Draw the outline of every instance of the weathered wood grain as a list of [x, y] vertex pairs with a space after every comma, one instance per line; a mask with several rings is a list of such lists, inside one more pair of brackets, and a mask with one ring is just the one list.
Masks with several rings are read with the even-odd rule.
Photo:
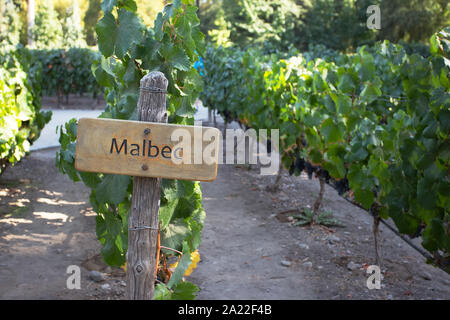
[[[80, 171], [98, 172], [136, 176], [202, 181], [214, 181], [217, 175], [218, 151], [214, 159], [214, 163], [209, 164], [204, 161], [200, 164], [194, 164], [194, 146], [197, 142], [202, 147], [199, 153], [202, 154], [202, 150], [212, 142], [215, 144], [215, 150], [219, 151], [219, 140], [220, 130], [213, 128], [175, 125], [171, 124], [153, 123], [107, 119], [93, 119], [81, 118], [78, 123], [75, 168]], [[172, 161], [173, 154], [169, 154], [169, 150], [173, 151], [178, 141], [172, 142], [170, 137], [173, 132], [180, 129], [186, 130], [191, 136], [191, 145], [190, 164], [183, 163], [177, 164]], [[206, 130], [214, 139], [203, 141], [203, 134]], [[151, 141], [151, 156], [155, 155], [158, 147], [158, 155], [154, 157], [148, 157], [149, 145]], [[123, 142], [126, 138], [127, 153], [125, 155]], [[132, 156], [130, 151], [134, 151]]]
[[[138, 300], [149, 300], [153, 299], [154, 293], [155, 271], [156, 265], [156, 250], [158, 230], [159, 225], [158, 220], [160, 197], [161, 178], [152, 178], [134, 177], [133, 182], [133, 187], [132, 206], [129, 217], [129, 228], [127, 262], [127, 290], [129, 299]], [[166, 95], [162, 93], [154, 93], [147, 91], [141, 89], [138, 105], [139, 121], [163, 122], [167, 122], [166, 105]], [[162, 72], [152, 72], [142, 78], [140, 83], [141, 87], [156, 87], [165, 91], [169, 83]]]

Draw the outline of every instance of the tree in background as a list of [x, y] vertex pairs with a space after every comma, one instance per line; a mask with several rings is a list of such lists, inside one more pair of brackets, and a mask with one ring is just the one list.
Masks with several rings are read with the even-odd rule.
[[198, 16], [200, 20], [200, 29], [205, 35], [208, 40], [208, 32], [212, 30], [216, 29], [215, 22], [219, 17], [219, 10], [223, 10], [222, 0], [202, 0], [199, 4]]
[[39, 49], [52, 48], [56, 48], [61, 47], [62, 43], [63, 33], [62, 26], [54, 9], [52, 1], [44, 1], [39, 4], [38, 9], [36, 15], [35, 24], [31, 31], [34, 44], [34, 48], [35, 47]]
[[[59, 19], [62, 20], [66, 17], [67, 9], [72, 6], [72, 0], [46, 0], [53, 2], [53, 4], [54, 8], [57, 13]], [[37, 0], [40, 2], [43, 0]]]
[[32, 31], [35, 25], [35, 17], [36, 5], [35, 0], [27, 0], [27, 33], [26, 31], [27, 39], [27, 43], [29, 46], [33, 46], [33, 36]]
[[[67, 9], [71, 7], [73, 4], [73, 0], [50, 0], [53, 2], [54, 8], [57, 13], [60, 20], [62, 20], [66, 17]], [[80, 12], [80, 17], [84, 17], [88, 8], [89, 4], [89, 0], [77, 0], [77, 2]], [[82, 27], [84, 27], [84, 23], [83, 20], [81, 21]], [[49, 0], [38, 0], [39, 2], [42, 1], [51, 1]], [[97, 1], [101, 3], [102, 0]]]
[[67, 10], [66, 16], [63, 21], [62, 28], [63, 26], [63, 39], [62, 43], [63, 47], [85, 47], [86, 43], [84, 39], [83, 30], [81, 24], [80, 10], [78, 4], [77, 0], [72, 0], [72, 4]]
[[366, 27], [366, 11], [368, 6], [362, 6], [364, 16], [360, 15], [354, 0], [313, 0], [306, 8], [307, 12], [304, 16], [304, 23], [298, 33], [301, 38], [299, 44], [301, 49], [307, 49], [310, 44], [320, 44], [330, 48], [339, 50], [354, 49], [363, 42], [366, 42], [373, 38], [373, 32]]
[[226, 47], [232, 44], [230, 40], [230, 23], [226, 20], [225, 13], [223, 7], [222, 0], [205, 0], [201, 1], [197, 1], [199, 9], [198, 11], [198, 15], [201, 22], [200, 25], [200, 29], [205, 36], [206, 36], [206, 40], [213, 43], [217, 46], [222, 46]]
[[221, 7], [217, 13], [217, 17], [214, 23], [214, 29], [208, 31], [207, 33], [210, 40], [213, 43], [217, 46], [228, 47], [232, 45], [232, 43], [230, 40], [230, 35], [231, 33], [229, 29], [230, 27], [229, 23], [225, 19], [225, 15], [224, 11]]
[[0, 44], [17, 45], [20, 40], [21, 22], [19, 16], [19, 12], [20, 8], [11, 0], [0, 0]]
[[[73, 5], [73, 0], [52, 0], [54, 5], [55, 10], [57, 13], [60, 21], [64, 21], [64, 20], [67, 16], [68, 13], [70, 13], [70, 9]], [[79, 15], [81, 19], [80, 22], [79, 22], [83, 31], [83, 37], [85, 37], [85, 23], [84, 18], [88, 9], [90, 0], [77, 0], [77, 3], [79, 11]], [[102, 0], [95, 1], [101, 3]]]
[[89, 0], [89, 4], [88, 8], [84, 17], [84, 27], [86, 39], [87, 44], [91, 46], [96, 45], [97, 43], [96, 35], [95, 31], [95, 27], [97, 23], [100, 18], [101, 12], [101, 2], [97, 0]]
[[[208, 40], [217, 41], [221, 32], [230, 31], [230, 37], [232, 42], [242, 47], [249, 45], [258, 45], [270, 43], [274, 50], [285, 50], [291, 45], [306, 51], [310, 45], [321, 44], [327, 47], [343, 51], [351, 51], [363, 44], [372, 44], [378, 40], [389, 40], [393, 42], [427, 42], [432, 34], [450, 24], [450, 0], [444, 0], [216, 0], [199, 0], [200, 10], [201, 28], [204, 33], [209, 35]], [[366, 25], [367, 19], [367, 8], [371, 5], [379, 5], [381, 10], [381, 30], [369, 30]], [[226, 14], [221, 17], [221, 9]]]
[[[450, 0], [444, 0], [196, 0], [201, 22], [201, 31], [207, 36], [207, 40], [219, 45], [227, 45], [234, 43], [243, 47], [250, 45], [264, 45], [272, 50], [285, 50], [291, 45], [306, 51], [310, 45], [321, 44], [334, 49], [350, 51], [363, 44], [371, 44], [378, 40], [388, 39], [393, 42], [427, 42], [431, 34], [450, 24]], [[54, 6], [59, 19], [65, 25], [69, 19], [73, 0], [0, 0], [0, 3], [14, 3], [20, 17], [5, 22], [9, 14], [3, 14], [0, 18], [5, 26], [20, 29], [20, 44], [31, 44], [37, 32], [27, 34], [27, 29], [31, 31], [34, 24], [35, 8]], [[88, 45], [95, 46], [97, 42], [94, 28], [101, 16], [101, 0], [78, 0], [80, 22], [74, 22], [71, 26], [81, 27], [83, 35]], [[170, 0], [137, 0], [138, 13], [148, 28], [152, 26], [157, 12]], [[381, 30], [368, 30], [366, 26], [368, 5], [381, 5]], [[58, 38], [58, 31], [49, 33], [45, 29], [40, 38]], [[59, 29], [58, 22], [45, 25], [50, 29], [54, 28]], [[15, 37], [15, 32], [6, 32], [11, 39]]]
[[153, 27], [157, 14], [164, 8], [164, 1], [162, 0], [136, 0], [137, 7], [138, 9], [137, 11], [139, 16], [147, 27]]
[[427, 41], [431, 35], [446, 26], [450, 23], [450, 2], [447, 0], [383, 0], [381, 3], [381, 9], [382, 25], [377, 37], [378, 41], [386, 39], [396, 43], [400, 40], [417, 42], [420, 41]]
[[[410, 42], [427, 42], [433, 34], [450, 23], [449, 0], [312, 0], [305, 16], [302, 33], [304, 40], [302, 44], [303, 48], [312, 43], [319, 43], [338, 50], [354, 49], [363, 44], [371, 44], [377, 40], [388, 40], [395, 43], [403, 41]], [[367, 8], [371, 5], [379, 5], [381, 10], [381, 30], [367, 30], [366, 24], [367, 18]]]
[[300, 29], [302, 8], [292, 0], [223, 0], [223, 7], [225, 14], [225, 18], [230, 24], [230, 35], [231, 41], [242, 46], [253, 44], [261, 44], [268, 42], [280, 47], [285, 48], [297, 42], [296, 30]]

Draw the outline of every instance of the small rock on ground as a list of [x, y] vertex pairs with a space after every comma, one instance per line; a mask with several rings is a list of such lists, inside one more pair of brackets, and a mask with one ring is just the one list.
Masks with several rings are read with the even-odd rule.
[[101, 282], [105, 280], [106, 280], [106, 275], [98, 271], [94, 270], [89, 272], [89, 278], [95, 282]]
[[281, 265], [287, 267], [289, 267], [293, 264], [291, 262], [286, 260], [282, 260], [281, 263]]
[[105, 285], [104, 283], [101, 287], [101, 289], [106, 290], [110, 290], [111, 288], [111, 287], [107, 282]]
[[328, 242], [333, 243], [337, 243], [341, 241], [342, 240], [338, 237], [334, 235], [331, 235], [327, 238]]
[[350, 261], [347, 265], [347, 269], [351, 271], [352, 271], [356, 270], [360, 268], [360, 265], [355, 263], [352, 261]]
[[431, 276], [428, 272], [424, 271], [423, 271], [421, 275], [422, 278], [426, 280], [431, 280]]
[[308, 245], [303, 243], [299, 243], [298, 246], [302, 249], [308, 250], [309, 248], [309, 246]]

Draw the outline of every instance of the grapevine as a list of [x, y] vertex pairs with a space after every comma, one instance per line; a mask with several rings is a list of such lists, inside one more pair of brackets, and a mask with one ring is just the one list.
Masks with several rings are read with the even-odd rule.
[[[192, 125], [195, 110], [193, 104], [202, 88], [202, 78], [193, 67], [197, 54], [202, 55], [205, 49], [204, 36], [199, 30], [199, 22], [193, 0], [176, 0], [165, 6], [164, 10], [158, 14], [153, 28], [146, 29], [136, 12], [136, 3], [131, 0], [115, 1], [102, 1], [103, 18], [98, 22], [96, 29], [101, 57], [93, 63], [92, 70], [99, 85], [105, 87], [105, 98], [107, 105], [100, 118], [108, 118], [128, 120], [137, 120], [137, 107], [140, 79], [151, 71], [162, 71], [169, 81], [167, 109], [170, 123]], [[160, 227], [160, 246], [158, 270], [158, 282], [155, 288], [155, 299], [193, 299], [198, 289], [194, 284], [182, 280], [191, 263], [191, 255], [199, 246], [205, 213], [201, 205], [202, 195], [199, 182], [163, 179], [162, 183], [159, 215]], [[67, 174], [74, 181], [81, 181], [91, 189], [90, 201], [97, 215], [96, 220], [96, 232], [102, 247], [102, 252], [105, 262], [113, 266], [123, 266], [126, 260], [128, 236], [128, 216], [130, 208], [133, 178], [128, 176], [77, 172], [74, 167], [77, 121], [73, 119], [60, 129], [61, 148], [57, 154], [57, 165], [60, 171]], [[174, 271], [167, 267], [168, 260], [174, 257], [179, 258]]]
[[206, 85], [201, 97], [207, 106], [218, 111], [226, 121], [234, 120], [253, 128], [279, 128], [282, 163], [289, 172], [298, 175], [304, 170], [310, 178], [315, 176], [335, 187], [340, 195], [344, 195], [373, 214], [375, 225], [382, 219], [392, 218], [401, 234], [422, 237], [422, 246], [433, 255], [432, 262], [448, 270], [450, 242], [449, 223], [450, 186], [448, 173], [450, 144], [448, 138], [450, 130], [449, 27], [432, 37], [431, 55], [426, 58], [417, 54], [407, 55], [403, 47], [386, 41], [371, 47], [362, 46], [355, 54], [331, 54], [325, 60], [310, 53], [294, 55], [288, 58], [275, 54], [268, 56], [253, 48], [245, 52], [232, 48], [206, 51]]
[[40, 65], [31, 65], [31, 55], [22, 47], [14, 48], [2, 45], [0, 48], [0, 174], [2, 174], [9, 165], [13, 165], [24, 157], [29, 152], [31, 144], [39, 138], [41, 130], [50, 121], [51, 115], [51, 111], [43, 112], [40, 110], [41, 106], [40, 91], [40, 82], [42, 69]]

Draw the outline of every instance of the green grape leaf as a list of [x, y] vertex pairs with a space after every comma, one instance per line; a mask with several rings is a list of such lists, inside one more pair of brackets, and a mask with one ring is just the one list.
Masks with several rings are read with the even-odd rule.
[[117, 0], [103, 0], [101, 4], [101, 9], [105, 12], [111, 12], [114, 7], [117, 3]]
[[174, 289], [174, 291], [172, 295], [172, 300], [194, 300], [196, 296], [196, 294], [199, 290], [198, 286], [192, 283], [188, 282], [180, 282]]
[[333, 119], [329, 118], [328, 119], [324, 121], [321, 127], [321, 132], [324, 137], [326, 142], [329, 143], [337, 142], [341, 140], [342, 140], [344, 133], [342, 126], [336, 125], [333, 120]]
[[368, 103], [371, 103], [377, 99], [382, 93], [380, 89], [376, 86], [372, 84], [367, 84], [369, 85], [366, 85], [360, 95], [361, 98]]
[[116, 244], [116, 240], [110, 237], [107, 237], [101, 249], [101, 253], [105, 262], [109, 265], [118, 267], [123, 265], [126, 261], [126, 259], [123, 253]]
[[163, 44], [159, 51], [160, 55], [166, 60], [171, 67], [184, 71], [188, 71], [191, 68], [191, 64], [187, 55], [183, 49], [173, 45], [169, 43], [170, 44]]
[[154, 300], [171, 300], [172, 296], [172, 294], [165, 284], [159, 283], [157, 285], [156, 283], [154, 294]]
[[142, 37], [143, 26], [137, 15], [135, 13], [128, 11], [124, 9], [120, 9], [118, 14], [118, 18], [119, 24], [117, 37], [115, 47], [115, 51], [116, 55], [120, 58], [124, 56], [126, 52], [130, 49], [131, 45], [140, 41]]
[[189, 267], [191, 263], [191, 255], [190, 257], [191, 252], [187, 242], [183, 242], [182, 246], [183, 250], [182, 249], [183, 254], [179, 262], [168, 283], [168, 288], [172, 288], [181, 282], [184, 275], [184, 274]]
[[357, 188], [354, 193], [355, 193], [355, 198], [357, 202], [361, 203], [361, 204], [364, 208], [368, 210], [370, 208], [374, 201], [375, 200], [373, 192], [369, 190]]
[[421, 179], [417, 185], [417, 199], [422, 207], [426, 209], [433, 209], [435, 206], [437, 199], [437, 194], [434, 192], [435, 186], [433, 181], [425, 178]]
[[163, 32], [163, 26], [165, 21], [161, 12], [158, 14], [154, 23], [155, 38], [157, 41], [161, 41], [163, 37], [164, 33]]
[[450, 249], [450, 240], [446, 231], [444, 225], [440, 219], [433, 219], [429, 225], [428, 225], [423, 232], [423, 241], [422, 243], [423, 247], [430, 251], [430, 252], [434, 252], [440, 249], [444, 249], [448, 252]]
[[189, 225], [182, 219], [171, 220], [167, 228], [162, 230], [163, 232], [161, 235], [161, 245], [178, 250], [182, 249], [183, 242], [190, 234]]
[[84, 184], [90, 188], [96, 188], [101, 181], [101, 180], [98, 175], [99, 174], [87, 172], [79, 172], [80, 177]]
[[131, 180], [131, 177], [122, 175], [114, 175], [106, 174], [102, 181], [98, 186], [96, 190], [96, 200], [100, 203], [111, 203], [117, 205], [124, 201], [127, 196], [127, 192], [128, 186]]
[[104, 17], [97, 23], [96, 30], [98, 37], [98, 46], [104, 57], [109, 57], [115, 53], [121, 59], [127, 51], [131, 48], [132, 44], [137, 43], [141, 40], [142, 36], [143, 26], [137, 15], [133, 12], [123, 9], [119, 9], [118, 14], [118, 20], [109, 12], [105, 12]]
[[339, 90], [345, 93], [353, 93], [353, 92], [355, 89], [355, 85], [350, 75], [348, 74], [343, 74], [339, 79], [339, 83], [338, 88]]
[[115, 39], [117, 38], [118, 30], [114, 16], [109, 12], [105, 10], [104, 16], [97, 24], [96, 28], [96, 32], [98, 36], [98, 43], [99, 49], [103, 56], [107, 57], [111, 56], [114, 52], [115, 44]]
[[137, 6], [135, 0], [121, 0], [120, 3], [120, 7], [132, 12], [136, 12], [137, 8]]

